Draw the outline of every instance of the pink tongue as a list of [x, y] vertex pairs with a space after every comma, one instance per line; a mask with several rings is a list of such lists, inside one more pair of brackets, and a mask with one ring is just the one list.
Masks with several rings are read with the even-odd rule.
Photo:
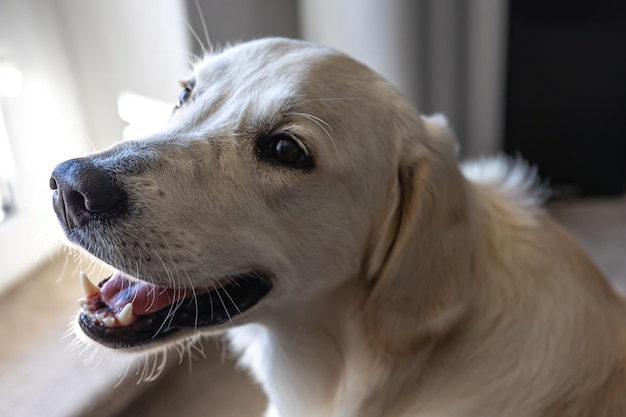
[[157, 286], [141, 281], [130, 280], [120, 273], [116, 273], [100, 288], [100, 293], [103, 300], [109, 307], [121, 310], [128, 303], [133, 303], [133, 313], [137, 315], [145, 315], [153, 313], [176, 302], [193, 295], [192, 291], [187, 289], [174, 289]]

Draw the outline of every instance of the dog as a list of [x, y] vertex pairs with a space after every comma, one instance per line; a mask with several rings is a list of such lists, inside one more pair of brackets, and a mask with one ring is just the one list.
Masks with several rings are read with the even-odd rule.
[[625, 303], [580, 248], [542, 209], [542, 189], [533, 171], [521, 162], [497, 158], [459, 165], [455, 139], [443, 116], [424, 117], [378, 74], [336, 50], [303, 41], [269, 38], [239, 44], [208, 55], [196, 64], [165, 129], [151, 137], [121, 142], [102, 152], [60, 163], [52, 173], [53, 207], [68, 240], [117, 270], [97, 286], [82, 275], [85, 294], [77, 324], [91, 340], [112, 349], [139, 353], [177, 344], [198, 336], [226, 334], [231, 346], [265, 391], [270, 402], [265, 417], [445, 417], [449, 416], [514, 417], [613, 417], [626, 415]]

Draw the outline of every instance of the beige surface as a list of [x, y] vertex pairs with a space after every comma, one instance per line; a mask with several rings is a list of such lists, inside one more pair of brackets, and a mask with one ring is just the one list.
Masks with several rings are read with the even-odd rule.
[[[195, 363], [191, 377], [186, 367], [180, 366], [153, 386], [117, 417], [138, 416], [163, 417], [217, 417], [236, 416], [240, 417], [261, 416], [264, 400], [258, 389], [243, 374], [232, 372], [232, 362], [221, 364], [217, 350], [213, 349], [208, 352], [209, 359]], [[549, 210], [577, 239], [588, 251], [601, 268], [620, 288], [626, 290], [626, 198], [618, 199], [573, 201], [551, 205]]]
[[218, 348], [215, 342], [207, 341], [205, 347], [206, 359], [193, 360], [191, 370], [187, 361], [175, 367], [166, 375], [152, 385], [150, 389], [141, 396], [116, 417], [129, 417], [140, 416], [145, 417], [236, 417], [261, 416], [267, 402], [259, 387], [252, 382], [245, 372], [235, 369], [233, 360], [225, 357], [228, 355], [224, 348]]
[[550, 213], [573, 234], [607, 276], [622, 292], [626, 293], [626, 196], [619, 198], [586, 200], [556, 203], [550, 206]]
[[[63, 339], [71, 317], [78, 311], [76, 300], [81, 294], [77, 266], [68, 259], [46, 264], [28, 279], [3, 294], [0, 299], [0, 417], [35, 417], [106, 416], [122, 408], [146, 386], [137, 386], [132, 374], [133, 366], [129, 378], [121, 379], [127, 365], [134, 365], [126, 358], [109, 357], [96, 367], [96, 361], [87, 366], [84, 361], [94, 351], [92, 347], [84, 351], [67, 349], [72, 337]], [[116, 383], [121, 383], [117, 389], [112, 389]]]

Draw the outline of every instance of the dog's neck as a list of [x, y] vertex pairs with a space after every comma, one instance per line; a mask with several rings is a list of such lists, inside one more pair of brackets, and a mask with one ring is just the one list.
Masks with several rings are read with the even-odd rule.
[[[376, 370], [375, 348], [367, 345], [366, 329], [362, 319], [362, 307], [366, 294], [355, 279], [334, 294], [328, 294], [322, 299], [312, 300], [305, 306], [301, 304], [275, 322], [262, 325], [250, 325], [236, 328], [228, 332], [233, 348], [241, 353], [241, 363], [248, 367], [263, 386], [277, 416], [356, 416], [359, 410], [341, 409], [363, 403], [375, 386], [379, 376]], [[335, 294], [350, 294], [349, 298], [340, 299]], [[293, 310], [302, 312], [295, 316]], [[333, 312], [342, 309], [341, 314]]]
[[[267, 417], [305, 416], [316, 417], [363, 417], [384, 415], [391, 408], [403, 406], [394, 402], [394, 398], [404, 387], [417, 385], [414, 380], [429, 356], [431, 346], [425, 345], [421, 352], [414, 352], [408, 357], [393, 357], [383, 350], [369, 330], [364, 312], [368, 291], [365, 280], [353, 280], [324, 297], [285, 311], [280, 320], [262, 325], [248, 325], [229, 330], [231, 344], [240, 354], [240, 362], [249, 369], [264, 389], [271, 405]], [[394, 375], [393, 381], [389, 381], [389, 375]]]

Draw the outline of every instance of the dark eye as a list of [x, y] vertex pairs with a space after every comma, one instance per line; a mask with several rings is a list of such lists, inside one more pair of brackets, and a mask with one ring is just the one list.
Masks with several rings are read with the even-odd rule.
[[186, 86], [184, 90], [180, 93], [176, 107], [180, 107], [183, 104], [190, 98], [191, 94], [192, 91], [190, 86]]
[[184, 82], [182, 83], [184, 88], [181, 92], [178, 98], [177, 105], [176, 103], [175, 109], [177, 109], [181, 107], [186, 101], [188, 101], [191, 96], [193, 90], [194, 84], [193, 80], [190, 82]]
[[265, 137], [260, 139], [258, 145], [259, 153], [262, 158], [285, 166], [297, 168], [313, 168], [313, 160], [296, 140], [288, 134], [279, 134], [273, 136]]

